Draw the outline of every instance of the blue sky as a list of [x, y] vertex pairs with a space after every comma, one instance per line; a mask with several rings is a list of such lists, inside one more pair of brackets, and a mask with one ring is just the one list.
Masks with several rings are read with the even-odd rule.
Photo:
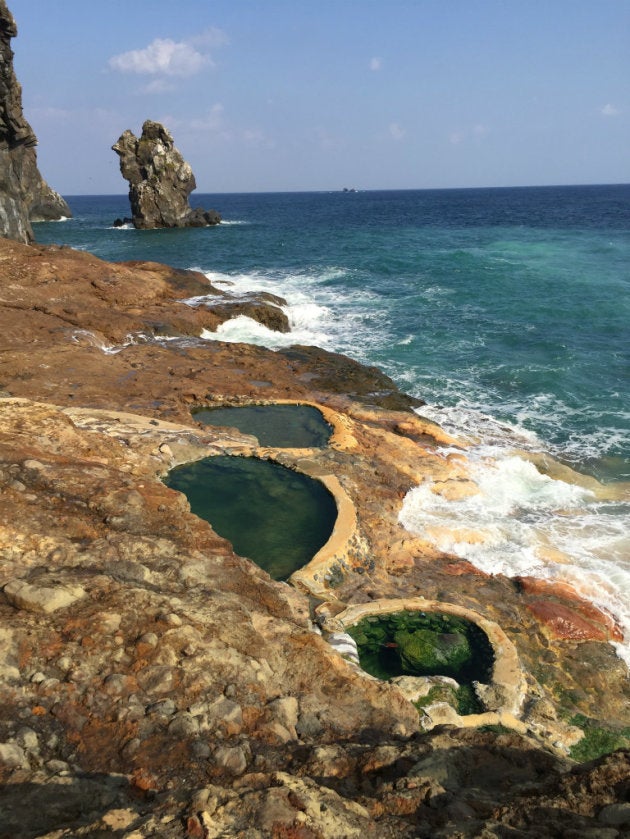
[[630, 182], [630, 0], [207, 0], [7, 0], [20, 32], [12, 44], [25, 112], [39, 139], [38, 158], [43, 177], [62, 194], [126, 193], [112, 145], [127, 127], [139, 135], [144, 119], [163, 121], [195, 173], [199, 192], [407, 188], [426, 188]]

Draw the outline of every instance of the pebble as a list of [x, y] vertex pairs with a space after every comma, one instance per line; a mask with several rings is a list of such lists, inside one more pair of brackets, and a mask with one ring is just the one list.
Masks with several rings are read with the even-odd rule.
[[244, 748], [238, 746], [236, 747], [219, 747], [214, 754], [214, 759], [217, 766], [226, 770], [235, 776], [243, 774], [247, 768], [247, 760]]
[[617, 826], [630, 825], [630, 802], [623, 802], [606, 805], [598, 814], [598, 821], [606, 825]]
[[181, 712], [175, 716], [169, 724], [168, 729], [169, 733], [181, 737], [186, 737], [198, 733], [199, 729], [199, 723], [192, 715], [186, 712]]
[[29, 764], [25, 752], [21, 747], [14, 743], [0, 743], [0, 764], [12, 769], [17, 768], [27, 768]]

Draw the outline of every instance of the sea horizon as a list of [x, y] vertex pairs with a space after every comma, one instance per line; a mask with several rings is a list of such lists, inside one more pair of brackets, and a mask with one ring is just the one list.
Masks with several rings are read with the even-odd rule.
[[[630, 182], [603, 182], [539, 184], [525, 184], [485, 186], [427, 187], [366, 187], [346, 186], [315, 189], [244, 190], [222, 191], [205, 190], [197, 188], [190, 194], [191, 201], [200, 195], [280, 195], [303, 194], [332, 194], [340, 192], [382, 193], [393, 192], [449, 192], [470, 190], [471, 191], [546, 189], [605, 187], [613, 188], [630, 186]], [[61, 192], [63, 198], [102, 197], [120, 197], [127, 198], [128, 192], [78, 192]]]

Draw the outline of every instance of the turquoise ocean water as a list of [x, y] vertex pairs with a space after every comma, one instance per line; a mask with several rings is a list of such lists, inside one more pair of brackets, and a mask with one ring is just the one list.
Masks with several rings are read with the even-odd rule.
[[[630, 635], [630, 185], [607, 186], [408, 191], [199, 195], [190, 203], [218, 209], [225, 221], [217, 228], [149, 231], [112, 228], [113, 219], [130, 213], [126, 196], [68, 196], [74, 219], [35, 225], [37, 242], [68, 244], [112, 260], [149, 259], [203, 271], [211, 281], [237, 293], [264, 289], [286, 297], [293, 333], [279, 336], [240, 316], [206, 340], [246, 341], [277, 347], [297, 343], [315, 344], [381, 367], [406, 391], [427, 401], [420, 412], [474, 443], [469, 454], [481, 495], [461, 502], [446, 502], [425, 486], [411, 489], [403, 505], [401, 525], [426, 535], [446, 521], [453, 533], [434, 537], [440, 545], [491, 572], [522, 573], [569, 581], [588, 597], [613, 612]], [[596, 477], [608, 487], [607, 498], [598, 497], [567, 480], [554, 480], [536, 471], [523, 452], [545, 452], [581, 473]], [[483, 528], [488, 538], [473, 546], [457, 536], [457, 526]], [[619, 650], [630, 661], [626, 646]]]

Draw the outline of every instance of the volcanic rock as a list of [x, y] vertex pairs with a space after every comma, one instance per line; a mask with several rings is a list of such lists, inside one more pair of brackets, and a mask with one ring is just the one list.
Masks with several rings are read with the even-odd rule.
[[52, 220], [71, 216], [71, 211], [66, 203], [43, 179], [38, 169], [35, 149], [37, 138], [23, 114], [21, 87], [16, 78], [13, 65], [13, 53], [10, 46], [11, 39], [17, 36], [17, 26], [4, 0], [0, 0], [0, 236], [24, 242], [34, 241], [30, 221]]
[[137, 138], [130, 130], [126, 130], [111, 148], [119, 155], [121, 174], [129, 183], [129, 196], [134, 227], [141, 229], [210, 226], [220, 223], [221, 216], [214, 210], [191, 209], [188, 196], [196, 187], [196, 181], [191, 168], [175, 146], [173, 138], [169, 131], [159, 123], [147, 119], [143, 125], [141, 138]]

